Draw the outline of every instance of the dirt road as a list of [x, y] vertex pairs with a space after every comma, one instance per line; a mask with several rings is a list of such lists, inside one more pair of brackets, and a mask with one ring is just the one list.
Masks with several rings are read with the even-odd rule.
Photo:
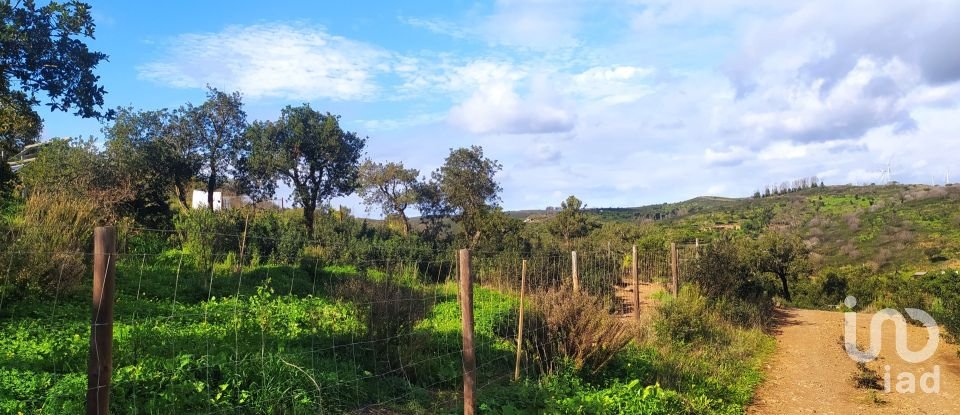
[[[933, 357], [921, 363], [914, 364], [906, 362], [897, 355], [895, 344], [895, 333], [892, 323], [885, 323], [880, 358], [866, 365], [880, 375], [880, 387], [884, 386], [885, 367], [890, 366], [890, 392], [856, 388], [852, 376], [860, 371], [855, 361], [848, 357], [843, 348], [843, 314], [838, 312], [790, 309], [782, 311], [777, 336], [777, 351], [767, 366], [766, 379], [755, 395], [753, 406], [748, 409], [749, 414], [960, 414], [960, 361], [955, 344], [948, 344], [942, 339]], [[928, 340], [926, 328], [910, 325], [908, 329], [908, 345], [911, 350], [920, 350]], [[924, 393], [918, 384], [925, 373], [932, 373], [939, 367], [940, 393]], [[869, 344], [869, 327], [872, 314], [858, 314], [857, 337], [862, 350]], [[897, 393], [898, 375], [905, 372], [912, 373], [917, 382], [916, 393]], [[929, 383], [932, 376], [927, 376]]]
[[[621, 283], [616, 286], [616, 295], [621, 305], [620, 311], [617, 315], [620, 319], [630, 320], [634, 319], [636, 311], [634, 304], [634, 286], [633, 279], [629, 277], [623, 277]], [[639, 287], [641, 315], [652, 313], [655, 308], [655, 302], [654, 297], [655, 293], [665, 290], [660, 283], [646, 282], [641, 281]]]

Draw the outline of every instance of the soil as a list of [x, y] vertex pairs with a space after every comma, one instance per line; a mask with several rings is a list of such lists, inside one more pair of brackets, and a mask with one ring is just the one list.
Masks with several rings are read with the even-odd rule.
[[[957, 345], [947, 343], [942, 334], [939, 347], [933, 357], [921, 363], [908, 363], [897, 355], [895, 347], [895, 331], [892, 323], [885, 323], [879, 358], [865, 365], [878, 374], [880, 390], [856, 387], [853, 376], [861, 371], [854, 360], [848, 357], [843, 347], [843, 313], [830, 311], [787, 309], [779, 312], [776, 334], [777, 350], [766, 366], [766, 379], [756, 393], [753, 404], [748, 410], [748, 414], [960, 414], [960, 362]], [[927, 330], [921, 326], [909, 325], [907, 343], [911, 350], [920, 350], [928, 339]], [[869, 343], [869, 327], [872, 315], [860, 313], [857, 322], [857, 342], [862, 351]], [[920, 387], [921, 375], [931, 372], [939, 366], [940, 384], [939, 393], [924, 393]], [[918, 381], [915, 393], [897, 392], [898, 376], [906, 372], [912, 373]], [[890, 366], [889, 391], [885, 390], [886, 366]]]
[[[623, 320], [634, 319], [636, 316], [633, 293], [634, 289], [634, 283], [632, 277], [624, 277], [621, 282], [616, 288], [616, 294], [620, 307], [620, 312], [616, 315]], [[647, 315], [651, 313], [655, 310], [655, 303], [654, 294], [665, 290], [662, 284], [651, 282], [645, 282], [641, 281], [639, 285], [640, 301], [640, 311], [641, 315]]]

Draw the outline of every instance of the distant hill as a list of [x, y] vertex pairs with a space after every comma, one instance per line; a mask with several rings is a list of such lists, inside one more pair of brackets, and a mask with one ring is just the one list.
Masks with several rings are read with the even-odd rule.
[[[799, 233], [811, 248], [813, 263], [823, 266], [862, 265], [878, 270], [910, 272], [960, 267], [960, 185], [942, 186], [892, 184], [864, 186], [831, 186], [811, 188], [790, 193], [760, 198], [697, 197], [686, 201], [626, 208], [589, 208], [601, 221], [618, 222], [650, 223], [676, 233], [708, 239], [722, 230], [755, 234], [767, 229], [781, 229]], [[554, 213], [545, 209], [508, 212], [514, 217], [536, 221], [547, 219]]]

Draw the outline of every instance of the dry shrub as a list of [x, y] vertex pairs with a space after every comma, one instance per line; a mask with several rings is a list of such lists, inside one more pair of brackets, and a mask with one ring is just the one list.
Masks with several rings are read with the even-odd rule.
[[860, 252], [857, 250], [852, 241], [847, 241], [849, 242], [840, 248], [840, 253], [852, 259], [856, 259], [860, 256]]
[[860, 226], [860, 219], [857, 212], [849, 213], [843, 216], [850, 231], [857, 231]]
[[99, 210], [93, 201], [62, 194], [52, 194], [38, 193], [30, 196], [26, 201], [22, 221], [15, 225], [16, 240], [10, 253], [12, 257], [11, 264], [15, 277], [15, 282], [18, 286], [32, 290], [47, 290], [68, 289], [77, 286], [84, 274], [86, 259], [84, 253], [92, 250], [91, 242], [93, 231], [100, 218]]
[[593, 375], [600, 370], [621, 350], [629, 343], [634, 336], [635, 329], [608, 313], [601, 300], [586, 293], [573, 293], [562, 290], [551, 290], [533, 297], [533, 310], [529, 327], [536, 327], [530, 333], [528, 350], [535, 350], [542, 373], [551, 373], [562, 360], [570, 360], [578, 370], [589, 370]]

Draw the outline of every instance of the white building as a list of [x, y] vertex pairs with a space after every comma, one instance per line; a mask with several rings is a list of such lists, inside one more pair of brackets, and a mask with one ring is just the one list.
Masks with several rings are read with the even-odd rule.
[[[193, 190], [191, 202], [191, 207], [194, 209], [203, 209], [208, 208], [208, 192], [201, 190]], [[213, 194], [213, 210], [219, 210], [223, 208], [223, 201], [222, 192], [216, 190]]]

